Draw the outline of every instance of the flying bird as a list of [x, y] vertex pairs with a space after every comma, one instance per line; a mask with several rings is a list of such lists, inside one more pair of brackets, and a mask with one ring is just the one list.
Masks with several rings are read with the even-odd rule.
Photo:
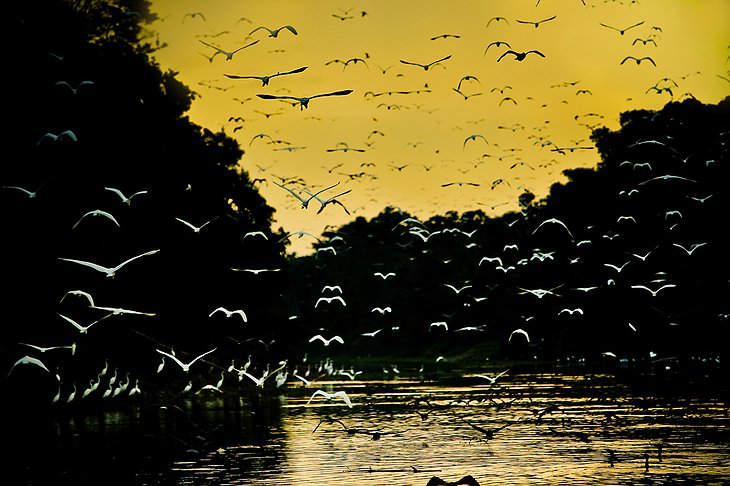
[[515, 55], [515, 61], [523, 61], [527, 55], [532, 53], [540, 56], [544, 58], [546, 56], [538, 50], [531, 50], [524, 52], [517, 52], [511, 49], [504, 52], [497, 60], [498, 63], [502, 58], [509, 54]]
[[524, 330], [520, 328], [513, 330], [510, 334], [508, 341], [511, 341], [515, 334], [518, 334], [523, 335], [529, 344], [530, 340], [528, 333]]
[[445, 57], [435, 61], [433, 61], [427, 64], [423, 64], [402, 60], [399, 61], [403, 64], [417, 66], [422, 68], [426, 71], [427, 71], [432, 67], [436, 65], [438, 65], [442, 62], [451, 58], [453, 56], [449, 55]]
[[11, 376], [10, 375], [16, 366], [26, 364], [31, 364], [36, 366], [50, 373], [50, 371], [44, 363], [38, 359], [30, 356], [24, 356], [16, 361], [10, 369], [7, 376]]
[[437, 476], [433, 476], [428, 482], [425, 486], [480, 486], [474, 477], [470, 475], [467, 475], [456, 481], [448, 482]]
[[544, 19], [537, 21], [529, 21], [521, 20], [517, 19], [516, 21], [519, 23], [525, 24], [534, 25], [535, 28], [539, 27], [539, 25], [545, 22], [550, 21], [556, 18], [557, 16], [558, 15], [554, 15], [554, 16]]
[[503, 17], [499, 16], [495, 16], [497, 17], [492, 17], [487, 23], [486, 27], [488, 28], [490, 24], [494, 21], [500, 22], [498, 21], [504, 21], [508, 26], [509, 24], [509, 23], [507, 19]]
[[261, 81], [263, 86], [267, 86], [272, 78], [280, 76], [295, 74], [305, 71], [309, 67], [305, 66], [293, 70], [282, 72], [278, 72], [274, 74], [270, 75], [263, 75], [259, 76], [253, 75], [238, 75], [225, 74], [223, 75], [231, 79], [257, 79]]
[[220, 312], [224, 313], [226, 317], [230, 317], [234, 315], [239, 315], [245, 323], [247, 321], [247, 317], [244, 311], [240, 309], [234, 310], [229, 310], [223, 307], [218, 307], [209, 314], [209, 317], [211, 317], [215, 314]]
[[315, 309], [320, 303], [321, 302], [330, 303], [334, 301], [340, 302], [343, 306], [347, 306], [345, 301], [341, 296], [337, 295], [336, 296], [328, 297], [321, 297], [317, 300], [315, 304]]
[[161, 251], [158, 249], [155, 250], [149, 251], [126, 260], [118, 265], [114, 267], [106, 267], [90, 262], [79, 260], [64, 258], [59, 258], [60, 260], [67, 261], [75, 263], [92, 268], [100, 272], [105, 273], [107, 277], [114, 277], [116, 274], [116, 272], [129, 263], [137, 259], [142, 257], [151, 255]]
[[295, 28], [290, 25], [286, 25], [275, 29], [271, 29], [267, 27], [263, 26], [258, 27], [252, 30], [248, 35], [251, 35], [259, 30], [266, 30], [269, 34], [270, 37], [276, 38], [280, 32], [285, 29], [289, 31], [294, 35], [299, 35]]
[[113, 313], [110, 313], [86, 326], [82, 326], [72, 319], [62, 314], [58, 313], [58, 315], [64, 319], [78, 329], [81, 334], [87, 334], [89, 329], [94, 325], [109, 317], [113, 315]]
[[145, 190], [139, 191], [134, 193], [128, 197], [120, 190], [112, 187], [105, 187], [104, 189], [111, 192], [117, 194], [123, 203], [129, 206], [132, 202], [133, 198], [139, 195], [147, 194], [149, 192]]
[[643, 24], [644, 24], [644, 21], [638, 23], [622, 29], [617, 28], [603, 23], [599, 23], [600, 25], [619, 32], [621, 36], [625, 34], [624, 33], [630, 29], [634, 28]]
[[573, 238], [572, 234], [566, 225], [561, 221], [555, 218], [549, 218], [542, 222], [533, 232], [533, 234], [544, 225], [547, 224], [557, 224], [561, 226], [567, 231], [569, 235]]
[[644, 285], [632, 285], [631, 288], [647, 290], [654, 298], [661, 290], [668, 288], [673, 288], [677, 286], [674, 284], [666, 284], [662, 286], [655, 290], [652, 289]]
[[467, 137], [466, 137], [463, 143], [463, 147], [464, 149], [467, 143], [467, 142], [471, 140], [474, 141], [478, 138], [480, 138], [485, 141], [485, 143], [489, 144], [489, 143], [483, 135], [479, 134], [473, 134]]
[[622, 65], [628, 60], [634, 60], [638, 66], [642, 61], [646, 60], [650, 62], [655, 66], [656, 66], [656, 64], [654, 60], [650, 57], [646, 56], [647, 57], [637, 58], [633, 56], [627, 56], [622, 60], [620, 64]]
[[393, 272], [389, 272], [385, 274], [384, 274], [381, 272], [376, 272], [372, 275], [381, 277], [383, 280], [387, 280], [388, 278], [392, 276], [396, 276], [397, 275]]
[[484, 55], [485, 55], [491, 46], [501, 47], [503, 45], [507, 46], [510, 50], [511, 48], [511, 47], [507, 42], [503, 41], [494, 41], [487, 45], [486, 50], [485, 48]]
[[218, 348], [213, 348], [213, 349], [202, 354], [198, 356], [188, 363], [184, 363], [178, 359], [175, 355], [156, 349], [157, 352], [172, 359], [176, 363], [177, 363], [185, 373], [189, 372], [191, 366], [197, 361], [203, 357], [215, 351]]
[[243, 49], [254, 45], [259, 42], [258, 40], [240, 47], [232, 51], [227, 51], [220, 48], [216, 46], [199, 39], [200, 42], [207, 46], [212, 48], [216, 50], [216, 54], [213, 55], [213, 57], [218, 54], [223, 54], [226, 58], [226, 60], [232, 60], [235, 53], [239, 52]]
[[81, 216], [77, 222], [73, 225], [72, 229], [75, 229], [81, 222], [83, 220], [87, 217], [94, 216], [101, 216], [106, 218], [110, 220], [114, 223], [119, 227], [120, 227], [118, 222], [113, 215], [108, 212], [102, 210], [96, 209], [98, 210], [93, 210], [88, 212]]
[[50, 139], [53, 141], [59, 141], [68, 138], [75, 142], [78, 140], [76, 134], [71, 130], [66, 130], [57, 134], [48, 132], [41, 136], [41, 138], [37, 141], [37, 145], [39, 145], [46, 139]]
[[322, 335], [318, 334], [310, 338], [308, 342], [313, 342], [317, 340], [321, 341], [325, 346], [329, 346], [333, 341], [339, 342], [340, 344], [344, 344], [344, 342], [343, 338], [338, 335], [336, 335], [328, 339], [324, 338]]
[[311, 396], [307, 403], [308, 404], [317, 396], [323, 396], [329, 400], [336, 399], [340, 399], [343, 401], [352, 409], [353, 405], [349, 397], [345, 391], [340, 391], [332, 393], [329, 393], [322, 390], [317, 390]]
[[65, 86], [75, 95], [77, 94], [79, 89], [83, 86], [90, 85], [94, 85], [95, 83], [93, 81], [87, 80], [82, 81], [75, 87], [72, 86], [66, 81], [61, 80], [56, 82], [55, 85], [61, 86]]
[[218, 219], [218, 216], [215, 217], [207, 221], [200, 226], [197, 226], [187, 221], [177, 217], [175, 217], [176, 220], [184, 224], [194, 231], [196, 233], [200, 233], [203, 228], [212, 222]]
[[348, 88], [347, 90], [343, 90], [315, 95], [307, 97], [297, 97], [285, 95], [256, 94], [260, 99], [290, 99], [295, 101], [299, 103], [301, 110], [308, 108], [309, 102], [313, 99], [322, 97], [335, 96], [340, 96], [352, 94], [353, 90]]

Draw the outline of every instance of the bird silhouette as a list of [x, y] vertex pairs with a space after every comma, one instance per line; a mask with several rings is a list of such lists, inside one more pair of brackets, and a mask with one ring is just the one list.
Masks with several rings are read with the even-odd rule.
[[292, 70], [283, 72], [279, 72], [269, 75], [263, 75], [259, 76], [253, 75], [237, 75], [225, 74], [223, 75], [231, 79], [257, 79], [261, 81], [263, 86], [267, 86], [272, 78], [279, 76], [289, 75], [303, 72], [309, 67], [305, 66]]
[[633, 56], [627, 56], [622, 60], [620, 64], [622, 65], [628, 60], [634, 60], [638, 66], [642, 61], [646, 60], [648, 61], [655, 66], [656, 66], [656, 64], [654, 60], [650, 57], [646, 56], [647, 57], [637, 58]]
[[262, 99], [281, 99], [285, 100], [289, 99], [298, 102], [301, 110], [308, 108], [309, 102], [313, 99], [322, 97], [335, 96], [340, 96], [352, 94], [353, 90], [351, 88], [346, 90], [341, 90], [327, 93], [319, 94], [307, 97], [297, 97], [285, 95], [281, 95], [259, 94], [257, 96]]
[[471, 475], [467, 475], [456, 481], [448, 482], [440, 478], [441, 477], [434, 476], [429, 480], [426, 486], [480, 486], [478, 482]]
[[554, 14], [554, 16], [544, 19], [537, 21], [529, 21], [521, 20], [517, 19], [516, 21], [519, 23], [525, 24], [534, 25], [535, 28], [539, 27], [539, 25], [545, 22], [553, 20], [558, 16]]
[[223, 54], [226, 58], [226, 60], [232, 60], [235, 53], [239, 52], [243, 49], [254, 45], [260, 41], [257, 40], [248, 44], [240, 47], [232, 51], [227, 51], [220, 48], [216, 46], [199, 39], [200, 42], [207, 46], [212, 48], [216, 50], [216, 54], [213, 55], [213, 57], [218, 54]]
[[403, 64], [417, 66], [422, 68], [426, 71], [427, 71], [432, 67], [436, 65], [440, 65], [440, 63], [451, 58], [453, 56], [449, 55], [445, 57], [431, 62], [427, 64], [423, 64], [402, 60], [399, 61]]
[[527, 55], [532, 53], [540, 56], [544, 58], [546, 56], [538, 50], [531, 50], [524, 52], [517, 52], [511, 49], [504, 52], [497, 60], [497, 62], [501, 61], [506, 55], [511, 54], [515, 56], [515, 60], [519, 61], [523, 61], [527, 56]]
[[624, 35], [627, 30], [628, 32], [628, 30], [644, 24], [644, 21], [638, 23], [622, 29], [611, 26], [603, 23], [599, 23], [600, 25], [619, 32], [621, 34], [619, 35]]
[[249, 34], [250, 35], [262, 29], [268, 32], [270, 37], [274, 37], [274, 38], [278, 37], [280, 31], [285, 29], [289, 31], [294, 35], [299, 35], [295, 28], [290, 25], [286, 25], [275, 29], [271, 29], [267, 27], [263, 26], [258, 27], [252, 30]]

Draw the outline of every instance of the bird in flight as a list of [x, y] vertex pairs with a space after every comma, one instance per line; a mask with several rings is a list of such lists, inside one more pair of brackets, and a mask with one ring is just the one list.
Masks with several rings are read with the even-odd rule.
[[624, 35], [626, 31], [633, 28], [641, 25], [644, 24], [644, 21], [638, 23], [622, 29], [617, 28], [603, 23], [599, 23], [600, 25], [619, 32], [621, 34], [619, 35]]
[[556, 218], [551, 218], [547, 219], [541, 223], [536, 228], [533, 232], [534, 235], [536, 233], [539, 228], [546, 224], [552, 223], [553, 224], [557, 224], [561, 226], [567, 231], [569, 235], [573, 238], [572, 234], [565, 223], [564, 223]]
[[642, 61], [646, 60], [650, 62], [655, 66], [656, 66], [656, 64], [654, 60], [650, 57], [646, 56], [647, 57], [637, 58], [633, 56], [627, 56], [622, 60], [620, 64], [622, 65], [628, 60], [634, 60], [638, 66]]
[[323, 396], [329, 400], [337, 398], [342, 400], [352, 409], [353, 405], [349, 397], [345, 391], [340, 391], [332, 393], [329, 393], [322, 390], [316, 390], [312, 395], [307, 403], [308, 404], [313, 400], [315, 396]]
[[161, 251], [158, 249], [149, 251], [131, 258], [125, 261], [114, 267], [106, 267], [90, 262], [79, 260], [64, 258], [59, 258], [60, 260], [67, 261], [75, 263], [92, 268], [100, 272], [105, 273], [107, 277], [114, 277], [119, 270], [127, 264], [137, 259], [142, 257], [151, 255]]
[[332, 301], [336, 301], [340, 302], [343, 306], [347, 306], [345, 300], [339, 295], [335, 295], [337, 296], [327, 297], [321, 297], [317, 300], [315, 304], [315, 309], [321, 303], [319, 302], [331, 303]]
[[230, 317], [234, 315], [239, 315], [245, 323], [247, 321], [247, 317], [244, 311], [240, 309], [234, 310], [229, 310], [223, 307], [218, 307], [209, 314], [209, 317], [211, 317], [215, 314], [220, 312], [224, 313], [226, 317]]
[[315, 194], [310, 193], [307, 189], [304, 189], [310, 196], [318, 201], [321, 205], [316, 214], [320, 214], [328, 204], [336, 204], [342, 207], [347, 214], [350, 214], [349, 210], [336, 198], [340, 197], [349, 193], [353, 190], [351, 189], [348, 190], [324, 200], [320, 198], [316, 195], [322, 192], [322, 190]]
[[216, 55], [215, 53], [213, 57], [218, 54], [223, 54], [226, 58], [226, 60], [232, 60], [234, 54], [240, 51], [245, 48], [252, 46], [259, 42], [258, 40], [246, 45], [240, 47], [232, 51], [227, 51], [199, 39], [200, 42], [207, 46], [212, 48], [216, 50]]
[[324, 338], [322, 335], [318, 334], [309, 339], [310, 343], [315, 341], [318, 340], [322, 342], [325, 346], [329, 346], [331, 342], [336, 341], [340, 343], [340, 344], [344, 344], [344, 340], [338, 335], [336, 335], [328, 339]]
[[71, 86], [67, 81], [61, 80], [62, 81], [57, 81], [55, 84], [59, 86], [65, 86], [75, 95], [77, 94], [79, 89], [83, 86], [88, 85], [92, 85], [96, 84], [93, 81], [87, 80], [82, 81], [78, 83], [76, 87]]
[[528, 333], [524, 330], [520, 328], [512, 331], [510, 334], [508, 341], [511, 341], [515, 334], [518, 334], [523, 335], [529, 344], [530, 340]]
[[86, 213], [82, 216], [79, 219], [73, 226], [72, 229], [75, 229], [81, 222], [83, 220], [87, 217], [92, 216], [102, 216], [110, 220], [115, 223], [119, 228], [120, 226], [118, 222], [111, 213], [102, 210], [96, 209], [98, 210], [93, 210]]
[[50, 371], [43, 362], [36, 358], [29, 356], [24, 356], [16, 361], [10, 369], [8, 373], [9, 377], [15, 367], [19, 365], [26, 364], [31, 364], [36, 366], [50, 373]]
[[37, 145], [40, 145], [42, 141], [48, 138], [54, 141], [62, 140], [67, 137], [73, 141], [77, 143], [77, 137], [75, 133], [71, 130], [66, 130], [58, 134], [56, 134], [49, 132], [46, 133], [38, 140]]
[[464, 149], [466, 145], [469, 140], [475, 141], [478, 137], [484, 140], [487, 144], [489, 143], [483, 135], [479, 134], [473, 134], [467, 137], [466, 137], [463, 143], [463, 147]]
[[295, 28], [290, 25], [286, 25], [275, 29], [271, 29], [267, 27], [263, 26], [258, 27], [252, 30], [248, 35], [251, 35], [259, 30], [266, 30], [269, 34], [270, 38], [271, 37], [277, 38], [281, 30], [285, 29], [289, 31], [294, 35], [299, 35]]
[[198, 356], [188, 363], [184, 363], [178, 359], [175, 355], [156, 349], [157, 352], [172, 359], [176, 363], [181, 367], [184, 372], [189, 372], [191, 366], [197, 361], [203, 357], [215, 351], [218, 348], [213, 348], [213, 349], [202, 354]]
[[194, 231], [196, 233], [200, 233], [201, 230], [206, 226], [217, 219], [218, 219], [218, 215], [203, 224], [200, 226], [196, 226], [193, 224], [187, 221], [177, 217], [175, 217], [176, 220], [184, 224]]
[[554, 16], [544, 19], [537, 21], [526, 21], [517, 19], [516, 21], [519, 23], [525, 24], [534, 25], [535, 28], [539, 27], [539, 25], [545, 22], [553, 20], [558, 16], [554, 14]]
[[485, 55], [491, 46], [502, 47], [500, 46], [504, 45], [511, 49], [511, 47], [507, 42], [503, 41], [494, 41], [487, 45], [486, 50], [485, 48], [484, 55]]
[[72, 319], [62, 314], [58, 313], [58, 315], [64, 319], [78, 329], [81, 334], [87, 334], [89, 329], [94, 325], [109, 317], [113, 315], [113, 313], [106, 314], [105, 316], [93, 322], [87, 326], [82, 326]]
[[138, 195], [147, 194], [148, 191], [145, 190], [136, 192], [128, 197], [118, 189], [111, 187], [104, 187], [105, 190], [113, 192], [118, 195], [123, 203], [129, 206], [132, 203], [132, 199]]
[[500, 21], [504, 21], [508, 26], [509, 24], [509, 23], [507, 19], [503, 17], [499, 16], [497, 16], [492, 18], [491, 18], [488, 22], [486, 26], [487, 27], [494, 21], [498, 22]]
[[453, 56], [449, 55], [445, 57], [431, 62], [427, 64], [423, 64], [402, 60], [399, 61], [403, 64], [417, 66], [422, 68], [426, 71], [427, 71], [432, 67], [436, 65], [440, 65], [440, 63], [451, 58]]
[[467, 475], [456, 481], [448, 482], [437, 476], [433, 476], [428, 482], [425, 486], [480, 486], [474, 477], [470, 475]]
[[504, 52], [497, 60], [498, 63], [502, 58], [509, 54], [515, 55], [515, 60], [519, 61], [523, 61], [527, 56], [529, 54], [533, 53], [538, 55], [544, 58], [546, 56], [538, 50], [531, 50], [524, 52], [517, 52], [511, 49]]
[[305, 66], [296, 69], [284, 72], [278, 72], [274, 74], [270, 75], [264, 75], [260, 76], [252, 75], [238, 75], [225, 74], [223, 75], [231, 79], [257, 79], [261, 81], [263, 86], [267, 86], [272, 78], [279, 76], [301, 73], [309, 67]]
[[347, 90], [343, 90], [320, 94], [315, 95], [307, 97], [297, 97], [285, 95], [281, 95], [259, 94], [257, 96], [262, 99], [288, 99], [293, 100], [299, 103], [302, 110], [308, 108], [309, 102], [313, 99], [322, 97], [335, 96], [340, 96], [352, 94], [353, 90], [348, 88]]

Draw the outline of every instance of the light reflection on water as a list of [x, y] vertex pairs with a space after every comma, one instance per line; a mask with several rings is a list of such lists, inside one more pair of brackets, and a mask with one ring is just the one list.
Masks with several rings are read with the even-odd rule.
[[[35, 447], [36, 461], [25, 462], [25, 484], [102, 484], [254, 484], [281, 485], [362, 484], [425, 485], [433, 475], [452, 481], [470, 474], [483, 484], [633, 484], [722, 483], [730, 478], [730, 455], [727, 404], [710, 396], [696, 397], [635, 395], [606, 377], [534, 376], [511, 376], [493, 387], [471, 379], [440, 385], [404, 380], [382, 381], [321, 381], [309, 387], [293, 385], [279, 389], [281, 397], [241, 402], [230, 397], [184, 402], [161, 409], [156, 403], [130, 410], [56, 418], [52, 441]], [[311, 395], [318, 387], [327, 391], [346, 390], [355, 405], [349, 409], [343, 402], [316, 397], [307, 405]], [[490, 437], [484, 434], [506, 425]]]

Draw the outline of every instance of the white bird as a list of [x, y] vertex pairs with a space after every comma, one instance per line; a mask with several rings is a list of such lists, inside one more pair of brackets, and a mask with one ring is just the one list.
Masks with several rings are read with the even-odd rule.
[[118, 189], [111, 187], [105, 187], [104, 189], [108, 191], [112, 192], [118, 195], [122, 202], [127, 205], [131, 205], [133, 198], [139, 195], [147, 194], [149, 192], [145, 190], [139, 191], [134, 193], [128, 197], [122, 192]]
[[86, 326], [82, 326], [75, 321], [68, 317], [62, 314], [58, 313], [57, 314], [78, 329], [81, 334], [87, 334], [89, 329], [94, 325], [109, 317], [113, 315], [113, 313], [110, 313]]
[[207, 390], [215, 391], [219, 393], [223, 393], [223, 391], [219, 389], [219, 387], [209, 384], [203, 386], [200, 390], [196, 391], [195, 394], [198, 395]]
[[158, 349], [155, 350], [161, 354], [170, 358], [181, 367], [184, 372], [189, 372], [190, 368], [196, 361], [209, 354], [215, 351], [218, 348], [213, 348], [213, 349], [202, 354], [198, 356], [191, 361], [187, 363], [181, 362], [177, 357], [172, 354], [167, 353]]
[[176, 217], [175, 218], [175, 219], [184, 224], [194, 231], [196, 233], [200, 233], [203, 228], [212, 222], [218, 219], [218, 215], [199, 226], [197, 226], [183, 219]]
[[567, 314], [574, 315], [572, 314], [577, 313], [583, 315], [584, 313], [582, 309], [580, 308], [571, 309], [567, 308], [565, 308], [558, 312], [558, 315]]
[[549, 218], [544, 221], [538, 225], [536, 229], [534, 230], [532, 234], [533, 234], [544, 225], [549, 223], [553, 224], [557, 224], [561, 226], [567, 231], [569, 235], [573, 238], [572, 234], [568, 228], [563, 222], [558, 219], [554, 218]]
[[104, 310], [112, 313], [112, 315], [120, 315], [127, 314], [138, 315], [155, 316], [157, 313], [152, 313], [133, 310], [116, 307], [92, 306], [92, 308], [97, 309]]
[[58, 134], [54, 134], [50, 132], [45, 133], [38, 141], [36, 145], [40, 145], [42, 141], [46, 139], [46, 138], [50, 138], [51, 140], [56, 141], [62, 140], [66, 137], [77, 143], [77, 137], [75, 133], [71, 130], [66, 130]]
[[340, 302], [343, 306], [346, 306], [346, 303], [342, 297], [338, 295], [330, 297], [321, 297], [317, 300], [315, 304], [315, 308], [322, 302], [331, 303], [332, 301], [336, 301]]
[[705, 242], [702, 242], [704, 243], [695, 243], [691, 245], [689, 249], [688, 249], [682, 245], [677, 243], [673, 243], [673, 246], [680, 248], [685, 251], [688, 255], [692, 255], [692, 253], [697, 249], [709, 243]]
[[362, 336], [367, 337], [375, 337], [378, 333], [382, 331], [383, 330], [382, 328], [374, 331], [363, 333], [359, 334]]
[[376, 272], [372, 275], [381, 277], [383, 280], [387, 280], [388, 278], [392, 276], [396, 276], [396, 273], [392, 272], [387, 272], [389, 273], [384, 274], [381, 272]]
[[470, 288], [472, 288], [472, 285], [466, 285], [460, 288], [456, 288], [456, 287], [450, 284], [445, 284], [443, 285], [451, 289], [457, 294], [461, 293], [464, 290]]
[[240, 309], [234, 310], [229, 310], [223, 307], [218, 307], [209, 314], [209, 318], [210, 317], [219, 312], [224, 313], [226, 317], [230, 317], [233, 315], [239, 315], [245, 323], [247, 321], [247, 317], [244, 311]]
[[50, 373], [50, 371], [43, 362], [36, 358], [29, 356], [24, 356], [16, 361], [10, 369], [7, 376], [10, 376], [11, 373], [16, 366], [24, 364], [31, 364], [41, 368], [46, 371]]
[[674, 284], [666, 284], [655, 290], [653, 290], [650, 288], [644, 285], [632, 285], [631, 288], [642, 289], [643, 289], [651, 293], [652, 297], [654, 297], [662, 290], [668, 288], [673, 288], [677, 286]]
[[16, 186], [6, 186], [8, 185], [3, 186], [3, 188], [8, 189], [14, 189], [22, 192], [26, 194], [29, 199], [37, 198], [37, 194], [41, 187], [45, 186], [45, 182], [44, 184], [34, 191], [29, 190], [22, 187]]
[[355, 371], [353, 370], [349, 371], [343, 370], [341, 370], [336, 374], [345, 376], [353, 380], [359, 375], [363, 373], [362, 371]]
[[318, 334], [309, 339], [310, 343], [314, 341], [319, 340], [326, 346], [329, 346], [332, 341], [336, 341], [342, 344], [344, 344], [344, 342], [343, 338], [338, 335], [334, 335], [334, 336], [328, 339], [324, 338], [322, 335]]
[[82, 290], [70, 290], [65, 293], [62, 297], [59, 302], [63, 302], [65, 298], [69, 295], [75, 295], [80, 296], [84, 298], [88, 301], [89, 305], [93, 307], [94, 306], [94, 302], [93, 298], [90, 293], [86, 292]]
[[495, 376], [491, 377], [487, 375], [479, 374], [474, 375], [474, 376], [488, 380], [490, 384], [494, 384], [497, 380], [498, 379], [506, 374], [509, 370], [510, 369], [508, 369], [501, 372]]
[[218, 54], [223, 54], [228, 61], [232, 59], [234, 54], [240, 51], [245, 48], [252, 46], [259, 42], [258, 40], [248, 44], [240, 47], [232, 51], [228, 51], [221, 49], [221, 48], [205, 42], [199, 39], [200, 42], [207, 46], [212, 48], [216, 50], [216, 52], [210, 59], [212, 60], [213, 57]]
[[604, 266], [606, 266], [612, 268], [618, 272], [619, 274], [630, 262], [628, 261], [623, 264], [619, 266], [611, 264], [605, 263], [604, 262]]
[[482, 257], [482, 258], [479, 263], [480, 267], [484, 261], [491, 262], [496, 262], [500, 266], [504, 265], [500, 257]]
[[42, 353], [53, 350], [58, 349], [72, 349], [72, 355], [75, 345], [71, 345], [51, 346], [45, 347], [32, 344], [25, 343], [19, 342], [18, 344], [30, 347]]
[[158, 249], [149, 251], [126, 260], [118, 265], [114, 267], [107, 267], [90, 262], [80, 260], [64, 258], [59, 258], [60, 260], [67, 261], [75, 263], [92, 268], [100, 272], [105, 273], [107, 277], [114, 277], [119, 270], [127, 264], [137, 259], [142, 257], [151, 255], [161, 251]]
[[74, 382], [72, 385], [73, 390], [72, 391], [67, 398], [66, 402], [69, 403], [71, 403], [75, 398], [77, 391], [76, 387], [76, 383]]
[[293, 376], [301, 381], [306, 386], [311, 386], [312, 382], [304, 377], [301, 376], [296, 373], [293, 373]]
[[438, 322], [434, 322], [429, 325], [429, 330], [434, 327], [442, 327], [446, 330], [448, 330], [448, 324], [444, 321], [440, 321]]
[[330, 400], [338, 398], [342, 400], [352, 409], [353, 405], [349, 397], [345, 391], [338, 391], [333, 393], [329, 393], [322, 390], [317, 390], [311, 396], [307, 403], [308, 405], [313, 400], [315, 396], [320, 395]]
[[162, 355], [161, 362], [158, 366], [156, 372], [159, 373], [164, 369], [165, 363], [165, 357], [163, 356]]
[[391, 306], [390, 308], [389, 306], [384, 308], [376, 307], [371, 310], [371, 312], [377, 312], [383, 315], [387, 312], [388, 313], [392, 312]]
[[183, 390], [183, 393], [187, 393], [191, 390], [193, 385], [191, 380], [188, 383]]
[[266, 240], [268, 240], [268, 238], [264, 232], [262, 231], [250, 231], [246, 233], [245, 233], [243, 237], [243, 241], [244, 240], [249, 237], [261, 237]]
[[342, 288], [338, 285], [326, 285], [322, 288], [321, 293], [323, 293], [326, 291], [336, 291], [342, 294]]
[[529, 344], [530, 340], [528, 333], [524, 330], [520, 328], [513, 330], [510, 335], [508, 341], [511, 341], [513, 337], [515, 334], [519, 334], [523, 335], [526, 339]]
[[277, 268], [267, 269], [251, 269], [247, 268], [243, 269], [239, 268], [231, 268], [232, 271], [241, 272], [247, 272], [255, 274], [253, 275], [258, 275], [259, 273], [270, 272], [277, 272], [281, 270], [282, 269]]

